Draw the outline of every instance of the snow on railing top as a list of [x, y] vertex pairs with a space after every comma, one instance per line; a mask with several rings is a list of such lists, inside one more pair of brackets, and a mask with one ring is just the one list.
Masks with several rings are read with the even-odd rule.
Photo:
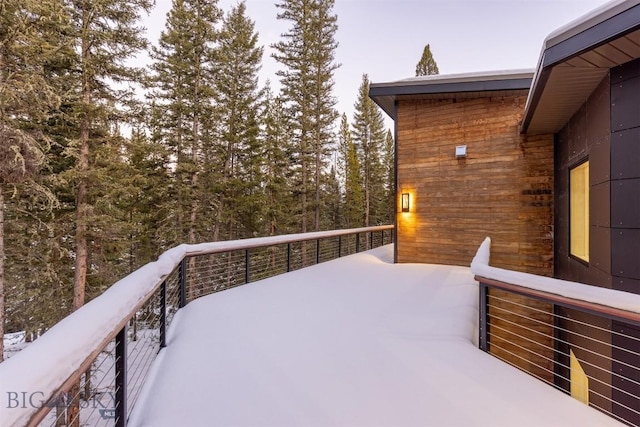
[[545, 292], [580, 301], [584, 301], [603, 306], [640, 314], [640, 295], [574, 282], [493, 267], [489, 265], [491, 240], [488, 236], [480, 246], [471, 264], [471, 270], [473, 274], [481, 278], [490, 279], [534, 290]]
[[[0, 364], [0, 418], [2, 425], [25, 425], [33, 414], [55, 394], [83, 364], [92, 359], [127, 321], [128, 317], [140, 307], [186, 256], [239, 250], [333, 237], [364, 232], [381, 231], [394, 228], [390, 225], [383, 226], [288, 235], [187, 245], [183, 244], [164, 252], [156, 261], [147, 264], [115, 283], [102, 294], [60, 321], [21, 352]], [[7, 402], [12, 396], [19, 400]], [[7, 404], [12, 402], [20, 405]]]

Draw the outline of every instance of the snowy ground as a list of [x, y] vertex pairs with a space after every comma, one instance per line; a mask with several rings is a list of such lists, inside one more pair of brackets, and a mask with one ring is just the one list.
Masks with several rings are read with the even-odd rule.
[[621, 426], [618, 422], [477, 349], [475, 343], [478, 289], [469, 268], [427, 265], [393, 265], [391, 245], [208, 296], [195, 301], [179, 311], [170, 330], [167, 348], [161, 351], [130, 420], [130, 426], [317, 426]]

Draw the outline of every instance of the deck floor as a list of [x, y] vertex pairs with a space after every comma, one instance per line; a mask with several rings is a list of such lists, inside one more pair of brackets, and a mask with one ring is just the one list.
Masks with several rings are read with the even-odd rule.
[[168, 346], [161, 351], [130, 419], [130, 426], [364, 426], [609, 426], [623, 425], [476, 348], [477, 285], [467, 267], [391, 263], [392, 246], [386, 246], [198, 299], [179, 312], [169, 332]]

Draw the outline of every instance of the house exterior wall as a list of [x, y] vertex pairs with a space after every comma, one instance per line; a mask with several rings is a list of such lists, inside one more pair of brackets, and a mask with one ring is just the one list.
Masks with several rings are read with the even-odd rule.
[[[611, 261], [611, 226], [610, 211], [611, 175], [610, 78], [606, 76], [558, 134], [556, 140], [555, 213], [555, 277], [608, 288], [612, 288]], [[608, 373], [611, 368], [611, 333], [611, 321], [573, 310], [558, 308], [559, 326], [564, 332], [563, 339], [568, 343], [588, 375], [599, 380], [590, 382], [589, 402], [607, 411], [611, 411], [611, 378]], [[589, 215], [590, 227], [589, 264], [570, 256], [570, 239], [569, 182], [570, 170], [586, 160], [590, 162], [589, 188], [590, 192]], [[597, 338], [603, 343], [596, 350], [592, 341], [582, 338], [585, 333], [584, 326], [577, 322], [598, 326], [602, 331]], [[559, 377], [568, 378], [569, 371], [562, 369]]]
[[[610, 106], [610, 91], [609, 76], [606, 76], [581, 107], [558, 134], [556, 141], [555, 218], [555, 274], [558, 278], [610, 288], [612, 287], [611, 263], [611, 206], [610, 202], [611, 182], [610, 152], [611, 147]], [[589, 264], [570, 256], [569, 237], [569, 174], [571, 169], [587, 159], [590, 164], [590, 190], [589, 217], [590, 225]]]
[[[410, 193], [410, 213], [397, 212], [396, 262], [419, 262], [469, 266], [481, 242], [488, 236], [492, 237], [491, 264], [497, 267], [549, 276], [553, 275], [553, 135], [527, 137], [519, 134], [519, 126], [527, 96], [507, 96], [465, 99], [399, 101], [397, 105], [397, 180], [398, 206], [400, 211], [402, 193]], [[552, 305], [495, 290], [489, 293], [492, 342], [489, 349], [491, 353], [547, 381], [553, 382]], [[467, 159], [455, 159], [455, 148], [459, 145], [467, 145]], [[533, 343], [541, 336], [547, 336], [546, 353]], [[527, 326], [513, 334], [513, 324]], [[502, 308], [507, 303], [509, 312]]]
[[[548, 276], [553, 275], [553, 135], [522, 136], [518, 129], [526, 100], [524, 95], [491, 98], [406, 101], [397, 101], [397, 180], [398, 196], [407, 191], [411, 196], [411, 213], [397, 212], [397, 262], [420, 262], [468, 266], [481, 242], [489, 235], [492, 239], [492, 266]], [[458, 160], [454, 155], [456, 145], [467, 145], [467, 158]]]
[[640, 294], [640, 109], [639, 105], [640, 93], [640, 58], [612, 69], [611, 74], [611, 217], [611, 260], [612, 288]]
[[[611, 93], [611, 261], [612, 286], [615, 289], [640, 294], [640, 103], [640, 58], [612, 69], [610, 81]], [[640, 338], [640, 328], [614, 321], [611, 330], [627, 335], [612, 334], [613, 353], [615, 358], [613, 369], [618, 375], [613, 378], [613, 387], [612, 396], [614, 400], [613, 412], [632, 423], [640, 423], [639, 407], [638, 402], [628, 396], [640, 396], [640, 372], [638, 368], [636, 351], [638, 342], [634, 339]]]
[[[640, 117], [638, 103], [640, 96], [640, 60], [635, 60], [612, 69], [558, 135], [556, 143], [556, 208], [555, 275], [559, 278], [640, 294]], [[581, 325], [562, 319], [560, 327], [569, 332], [565, 338], [571, 345], [579, 360], [584, 361], [587, 374], [598, 379], [590, 384], [590, 399], [593, 404], [634, 423], [638, 422], [638, 414], [628, 410], [638, 403], [629, 397], [640, 394], [640, 370], [633, 368], [626, 348], [633, 349], [635, 343], [624, 335], [640, 336], [640, 330], [628, 325], [565, 309], [559, 313], [563, 319], [574, 319], [603, 328], [598, 338], [602, 344], [597, 348], [581, 339]], [[569, 253], [569, 169], [588, 158], [590, 163], [590, 258], [588, 264], [572, 258]], [[610, 377], [605, 370], [615, 372], [616, 376]], [[626, 335], [613, 334], [605, 331], [621, 332]]]

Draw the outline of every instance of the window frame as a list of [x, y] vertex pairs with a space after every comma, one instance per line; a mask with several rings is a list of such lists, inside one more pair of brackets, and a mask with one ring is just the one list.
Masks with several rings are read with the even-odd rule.
[[[588, 266], [590, 258], [590, 172], [590, 167], [589, 158], [587, 157], [569, 167], [568, 174], [568, 200], [569, 206], [568, 225], [568, 252], [570, 257]], [[580, 228], [583, 235], [582, 240], [584, 241], [580, 251], [574, 251], [574, 243], [575, 241], [573, 232], [576, 228], [573, 215], [575, 210], [574, 200], [573, 196], [575, 193], [573, 186], [575, 180], [575, 176], [572, 180], [572, 175], [574, 171], [584, 168], [586, 165], [586, 177], [583, 177], [584, 181], [582, 188], [585, 196], [582, 203], [583, 207], [581, 210], [585, 213], [580, 221], [586, 223]]]

